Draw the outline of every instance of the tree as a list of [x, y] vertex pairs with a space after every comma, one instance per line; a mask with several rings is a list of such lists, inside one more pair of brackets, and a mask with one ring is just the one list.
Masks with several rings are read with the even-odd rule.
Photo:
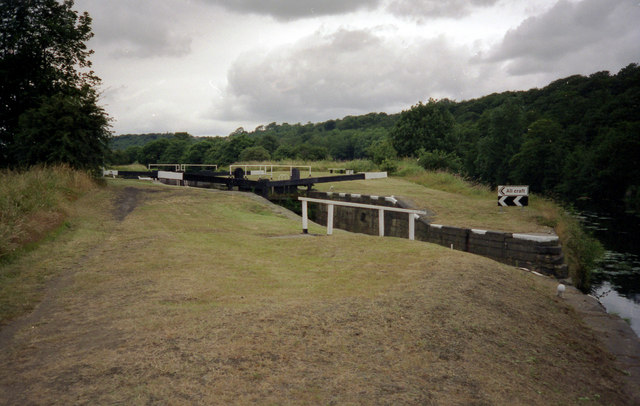
[[454, 173], [458, 173], [462, 165], [460, 158], [455, 155], [455, 154], [437, 150], [423, 152], [419, 158], [418, 163], [427, 170], [434, 171], [448, 171]]
[[519, 150], [525, 130], [525, 119], [522, 106], [515, 102], [509, 101], [497, 108], [484, 112], [480, 120], [485, 122], [481, 124], [482, 130], [486, 135], [477, 142], [477, 157], [475, 161], [476, 175], [482, 180], [495, 186], [508, 181], [510, 169], [509, 163], [511, 159]]
[[326, 159], [328, 151], [325, 147], [309, 145], [310, 144], [301, 144], [295, 148], [295, 153], [297, 158], [302, 160], [309, 161], [314, 161]]
[[23, 164], [49, 163], [67, 163], [73, 167], [87, 169], [97, 169], [101, 166], [108, 151], [108, 132], [103, 130], [108, 124], [105, 114], [92, 100], [93, 95], [78, 95], [74, 96], [58, 93], [51, 97], [44, 97], [39, 107], [28, 110], [20, 116], [15, 138], [15, 154]]
[[272, 154], [277, 150], [279, 146], [279, 142], [277, 138], [272, 134], [266, 134], [257, 141], [257, 146], [261, 146], [267, 150], [270, 154]]
[[169, 141], [169, 144], [160, 157], [158, 162], [165, 163], [184, 163], [182, 159], [184, 155], [188, 145], [188, 141], [182, 138], [174, 138]]
[[[39, 162], [66, 162], [74, 166], [84, 168], [97, 168], [103, 159], [107, 140], [110, 135], [107, 115], [97, 104], [98, 96], [95, 88], [101, 80], [90, 70], [91, 64], [89, 57], [94, 52], [87, 48], [86, 43], [93, 35], [91, 31], [91, 19], [87, 13], [79, 14], [72, 9], [74, 2], [70, 0], [59, 1], [53, 0], [0, 0], [0, 166], [28, 165]], [[49, 133], [50, 121], [62, 123], [65, 130]], [[34, 152], [28, 151], [35, 143], [40, 144]], [[51, 141], [51, 137], [65, 138]]]
[[132, 146], [123, 151], [126, 153], [127, 157], [127, 162], [125, 163], [135, 163], [138, 159], [138, 157], [142, 148], [138, 146]]
[[293, 147], [287, 144], [282, 144], [274, 151], [273, 158], [278, 161], [295, 158], [295, 151]]
[[214, 142], [207, 140], [203, 140], [189, 146], [186, 150], [183, 156], [184, 163], [203, 164], [205, 160], [205, 157], [208, 151], [214, 144]]
[[512, 157], [510, 164], [512, 168], [511, 177], [515, 183], [528, 184], [533, 192], [552, 191], [559, 182], [565, 154], [564, 149], [561, 144], [563, 129], [557, 122], [547, 119], [540, 119], [530, 125], [528, 129], [519, 152]]
[[376, 165], [380, 165], [383, 161], [388, 160], [397, 159], [397, 153], [392, 144], [391, 140], [385, 137], [376, 141], [372, 143], [368, 150], [368, 154], [371, 159]]
[[633, 123], [623, 122], [612, 128], [602, 129], [594, 144], [591, 155], [583, 164], [594, 169], [595, 175], [591, 179], [591, 185], [590, 195], [601, 202], [610, 201], [620, 204], [631, 187], [638, 185], [640, 177], [640, 130], [640, 122]]
[[228, 165], [238, 160], [241, 152], [245, 149], [253, 146], [253, 140], [248, 137], [246, 132], [240, 126], [233, 134], [229, 136], [221, 151], [220, 164], [223, 165]]
[[270, 155], [268, 150], [261, 146], [255, 146], [253, 147], [249, 147], [245, 149], [241, 152], [239, 156], [239, 160], [243, 162], [254, 161], [266, 161], [270, 160]]
[[[169, 147], [170, 143], [169, 139], [166, 138], [162, 138], [145, 145], [142, 149], [138, 158], [138, 160], [140, 163], [145, 165], [159, 163], [166, 149]], [[175, 161], [170, 163], [176, 163]]]
[[437, 149], [447, 152], [451, 152], [454, 146], [450, 141], [454, 126], [455, 121], [451, 113], [449, 112], [448, 107], [451, 102], [447, 100], [437, 101], [431, 98], [427, 104], [420, 103], [414, 106], [409, 111], [403, 111], [395, 126], [390, 133], [393, 142], [393, 146], [400, 156], [416, 156], [419, 150], [423, 149], [428, 151]]

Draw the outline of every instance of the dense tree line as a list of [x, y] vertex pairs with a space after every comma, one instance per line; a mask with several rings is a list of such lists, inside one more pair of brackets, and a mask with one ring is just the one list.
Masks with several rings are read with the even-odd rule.
[[[631, 64], [614, 74], [599, 72], [588, 76], [576, 75], [557, 80], [542, 89], [494, 94], [468, 101], [432, 100], [417, 104], [399, 114], [373, 113], [318, 123], [262, 125], [249, 132], [240, 127], [227, 137], [196, 138], [186, 134], [167, 134], [143, 145], [132, 144], [113, 153], [113, 162], [169, 163], [184, 162], [226, 165], [239, 160], [274, 160], [291, 159], [314, 160], [329, 158], [337, 160], [370, 159], [380, 166], [398, 157], [415, 157], [425, 168], [451, 171], [487, 184], [528, 184], [534, 192], [547, 194], [566, 201], [589, 200], [610, 206], [623, 206], [640, 211], [640, 69], [637, 64]], [[133, 135], [128, 143], [136, 142]]]
[[[476, 100], [455, 103], [445, 100], [428, 104], [448, 109], [457, 124], [445, 134], [441, 150], [459, 162], [458, 172], [491, 185], [510, 183], [529, 184], [534, 192], [543, 193], [571, 202], [587, 200], [608, 206], [626, 207], [638, 211], [640, 178], [640, 66], [631, 64], [612, 75], [608, 72], [600, 72], [587, 76], [576, 75], [558, 80], [541, 89], [490, 95]], [[407, 132], [395, 133], [396, 138], [411, 137]], [[403, 112], [400, 121], [407, 119], [408, 112]]]
[[262, 125], [250, 132], [240, 127], [226, 137], [194, 137], [186, 133], [178, 133], [127, 135], [114, 137], [111, 142], [111, 162], [117, 164], [131, 163], [136, 161], [143, 164], [154, 163], [171, 163], [182, 162], [227, 165], [239, 160], [248, 161], [283, 160], [287, 159], [314, 160], [328, 159], [347, 160], [373, 158], [382, 143], [388, 143], [389, 132], [394, 126], [398, 116], [394, 116], [383, 113], [371, 113], [363, 116], [348, 116], [342, 119], [332, 120], [320, 123], [292, 124], [287, 123]]
[[73, 10], [74, 1], [70, 0], [0, 0], [0, 167], [19, 168], [41, 163], [65, 163], [77, 168], [97, 170], [104, 162], [110, 136], [108, 116], [98, 104], [97, 86], [101, 80], [91, 70], [90, 55], [94, 52], [87, 48], [86, 43], [92, 36], [90, 16], [86, 13], [80, 14]]

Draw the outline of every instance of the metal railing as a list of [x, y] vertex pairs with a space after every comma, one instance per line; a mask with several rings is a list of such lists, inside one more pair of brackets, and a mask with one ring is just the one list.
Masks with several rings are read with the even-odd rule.
[[179, 172], [179, 171], [183, 172], [186, 171], [187, 166], [188, 167], [213, 167], [215, 171], [216, 170], [218, 169], [218, 165], [212, 164], [176, 164], [172, 163], [168, 164], [148, 164], [148, 168], [149, 170], [153, 167], [174, 167], [174, 171]]
[[263, 172], [258, 174], [270, 175], [268, 176], [273, 179], [273, 168], [288, 168], [290, 176], [294, 168], [301, 168], [308, 169], [309, 177], [311, 177], [311, 166], [299, 165], [284, 165], [262, 164], [234, 164], [229, 166], [229, 174], [232, 175], [234, 168], [243, 168], [244, 172], [247, 173], [249, 168], [256, 168], [257, 171], [261, 171]]
[[302, 223], [303, 233], [308, 233], [308, 203], [318, 203], [327, 205], [327, 235], [333, 234], [333, 228], [334, 206], [342, 206], [378, 210], [378, 222], [379, 236], [383, 237], [385, 232], [384, 221], [384, 212], [388, 211], [404, 213], [408, 213], [409, 229], [409, 234], [408, 239], [415, 240], [415, 220], [418, 215], [426, 215], [426, 212], [422, 210], [409, 209], [368, 204], [338, 201], [326, 199], [309, 198], [303, 197], [297, 197], [302, 203]]

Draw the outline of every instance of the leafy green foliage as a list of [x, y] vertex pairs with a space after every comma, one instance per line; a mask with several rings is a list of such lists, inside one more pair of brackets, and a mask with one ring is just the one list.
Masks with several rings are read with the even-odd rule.
[[392, 174], [396, 173], [398, 169], [398, 165], [396, 161], [391, 159], [384, 159], [379, 165], [379, 169], [382, 171], [389, 173], [387, 174]]
[[368, 153], [371, 158], [373, 162], [379, 165], [383, 162], [392, 160], [397, 158], [397, 152], [393, 146], [392, 142], [390, 138], [385, 137], [374, 142], [368, 149]]
[[138, 158], [138, 162], [145, 165], [152, 163], [177, 163], [175, 162], [161, 162], [161, 158], [166, 150], [170, 145], [170, 141], [166, 138], [162, 138], [152, 142], [148, 144], [143, 147]]
[[438, 150], [434, 150], [432, 151], [426, 151], [421, 154], [418, 163], [425, 169], [435, 171], [442, 170], [457, 173], [461, 167], [461, 161], [459, 157], [454, 154]]
[[307, 161], [311, 161], [324, 160], [328, 156], [328, 152], [327, 148], [321, 146], [317, 146], [302, 144], [295, 148], [295, 152], [296, 158], [301, 159]]
[[591, 285], [591, 270], [596, 266], [597, 260], [601, 258], [604, 253], [604, 249], [601, 243], [596, 239], [585, 231], [577, 220], [569, 214], [564, 212], [559, 215], [558, 224], [555, 228], [557, 232], [564, 244], [563, 251], [566, 257], [569, 269], [569, 273], [572, 280], [576, 287], [584, 292], [589, 292]]
[[[456, 172], [467, 178], [491, 185], [514, 183], [529, 184], [533, 191], [563, 199], [570, 202], [587, 199], [608, 206], [638, 207], [639, 174], [640, 94], [640, 69], [637, 64], [630, 64], [615, 75], [600, 71], [587, 77], [576, 75], [554, 81], [544, 88], [518, 92], [505, 92], [463, 102], [430, 99], [426, 104], [421, 102], [398, 114], [372, 113], [360, 116], [351, 116], [314, 124], [271, 123], [259, 126], [251, 133], [239, 128], [227, 137], [203, 138], [189, 137], [181, 158], [186, 162], [224, 165], [235, 161], [246, 148], [260, 146], [267, 150], [273, 160], [315, 160], [329, 158], [336, 160], [365, 160], [375, 167], [384, 164], [388, 167], [399, 158], [420, 157], [422, 167]], [[140, 145], [138, 141], [161, 137], [174, 138], [173, 134], [148, 134], [137, 137], [126, 135], [128, 146]], [[401, 162], [398, 173], [415, 172], [419, 167], [406, 168]], [[143, 148], [137, 157], [142, 164], [146, 158]], [[126, 156], [133, 157], [136, 151], [132, 149]], [[121, 145], [117, 136], [112, 145]]]
[[160, 154], [159, 162], [164, 163], [181, 163], [184, 154], [188, 143], [185, 139], [177, 138], [169, 140], [168, 144], [161, 155]]
[[251, 161], [269, 161], [270, 157], [269, 151], [265, 148], [261, 146], [250, 147], [245, 149], [240, 153], [239, 160], [244, 162]]
[[[162, 138], [171, 139], [175, 137], [175, 133], [150, 133], [146, 134], [129, 134], [119, 135], [111, 139], [109, 145], [112, 150], [126, 150], [132, 147], [142, 147], [147, 144]], [[191, 136], [192, 143], [198, 140]]]
[[448, 108], [450, 103], [448, 100], [438, 101], [431, 99], [427, 104], [419, 103], [410, 109], [402, 113], [396, 125], [390, 133], [394, 147], [401, 156], [415, 156], [416, 152], [421, 149], [428, 150], [437, 150], [450, 151], [454, 148], [451, 141], [455, 122], [453, 117]]
[[86, 43], [93, 35], [91, 31], [91, 19], [87, 13], [79, 14], [72, 10], [73, 1], [39, 0], [3, 0], [0, 9], [0, 99], [0, 165], [9, 167], [30, 165], [41, 162], [62, 162], [81, 168], [97, 169], [103, 160], [107, 140], [109, 136], [107, 115], [97, 104], [98, 97], [95, 88], [100, 80], [90, 69], [91, 63], [88, 57], [94, 52], [87, 48]]
[[512, 157], [509, 164], [512, 169], [510, 177], [515, 183], [524, 183], [530, 185], [531, 190], [537, 193], [550, 190], [561, 181], [562, 159], [566, 149], [559, 145], [563, 138], [563, 129], [557, 122], [547, 119], [539, 119], [531, 125], [524, 136], [524, 140], [519, 152]]
[[75, 168], [88, 169], [96, 169], [100, 167], [108, 150], [107, 146], [109, 133], [104, 130], [108, 124], [106, 116], [101, 108], [96, 105], [93, 92], [89, 91], [85, 93], [77, 91], [75, 95], [67, 95], [60, 93], [44, 98], [38, 107], [26, 111], [20, 117], [14, 144], [16, 156], [22, 164], [33, 165], [39, 163], [53, 164], [66, 163]]
[[185, 163], [201, 164], [205, 163], [207, 153], [210, 149], [215, 148], [215, 143], [207, 139], [206, 140], [189, 145], [185, 150], [181, 160]]
[[525, 129], [524, 112], [522, 106], [515, 102], [509, 101], [501, 106], [485, 111], [478, 121], [482, 133], [487, 134], [476, 142], [476, 148], [475, 171], [472, 175], [482, 181], [495, 186], [501, 183], [506, 183], [509, 178], [510, 169], [509, 162], [519, 149]]

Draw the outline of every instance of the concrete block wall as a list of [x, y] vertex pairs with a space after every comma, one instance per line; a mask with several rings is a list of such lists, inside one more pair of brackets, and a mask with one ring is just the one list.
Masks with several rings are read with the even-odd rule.
[[[425, 218], [418, 218], [415, 224], [415, 239], [428, 242], [487, 257], [510, 265], [528, 268], [552, 276], [564, 278], [568, 275], [559, 240], [556, 235], [533, 235], [463, 228], [429, 223]], [[378, 211], [370, 209], [334, 206], [334, 227], [353, 232], [374, 235], [378, 235]], [[315, 192], [309, 192], [309, 197], [377, 205], [391, 207], [416, 208], [397, 198], [354, 194]], [[407, 238], [409, 219], [407, 214], [386, 211], [385, 216], [385, 236]], [[310, 219], [320, 224], [326, 225], [327, 217], [327, 205], [311, 203]]]

